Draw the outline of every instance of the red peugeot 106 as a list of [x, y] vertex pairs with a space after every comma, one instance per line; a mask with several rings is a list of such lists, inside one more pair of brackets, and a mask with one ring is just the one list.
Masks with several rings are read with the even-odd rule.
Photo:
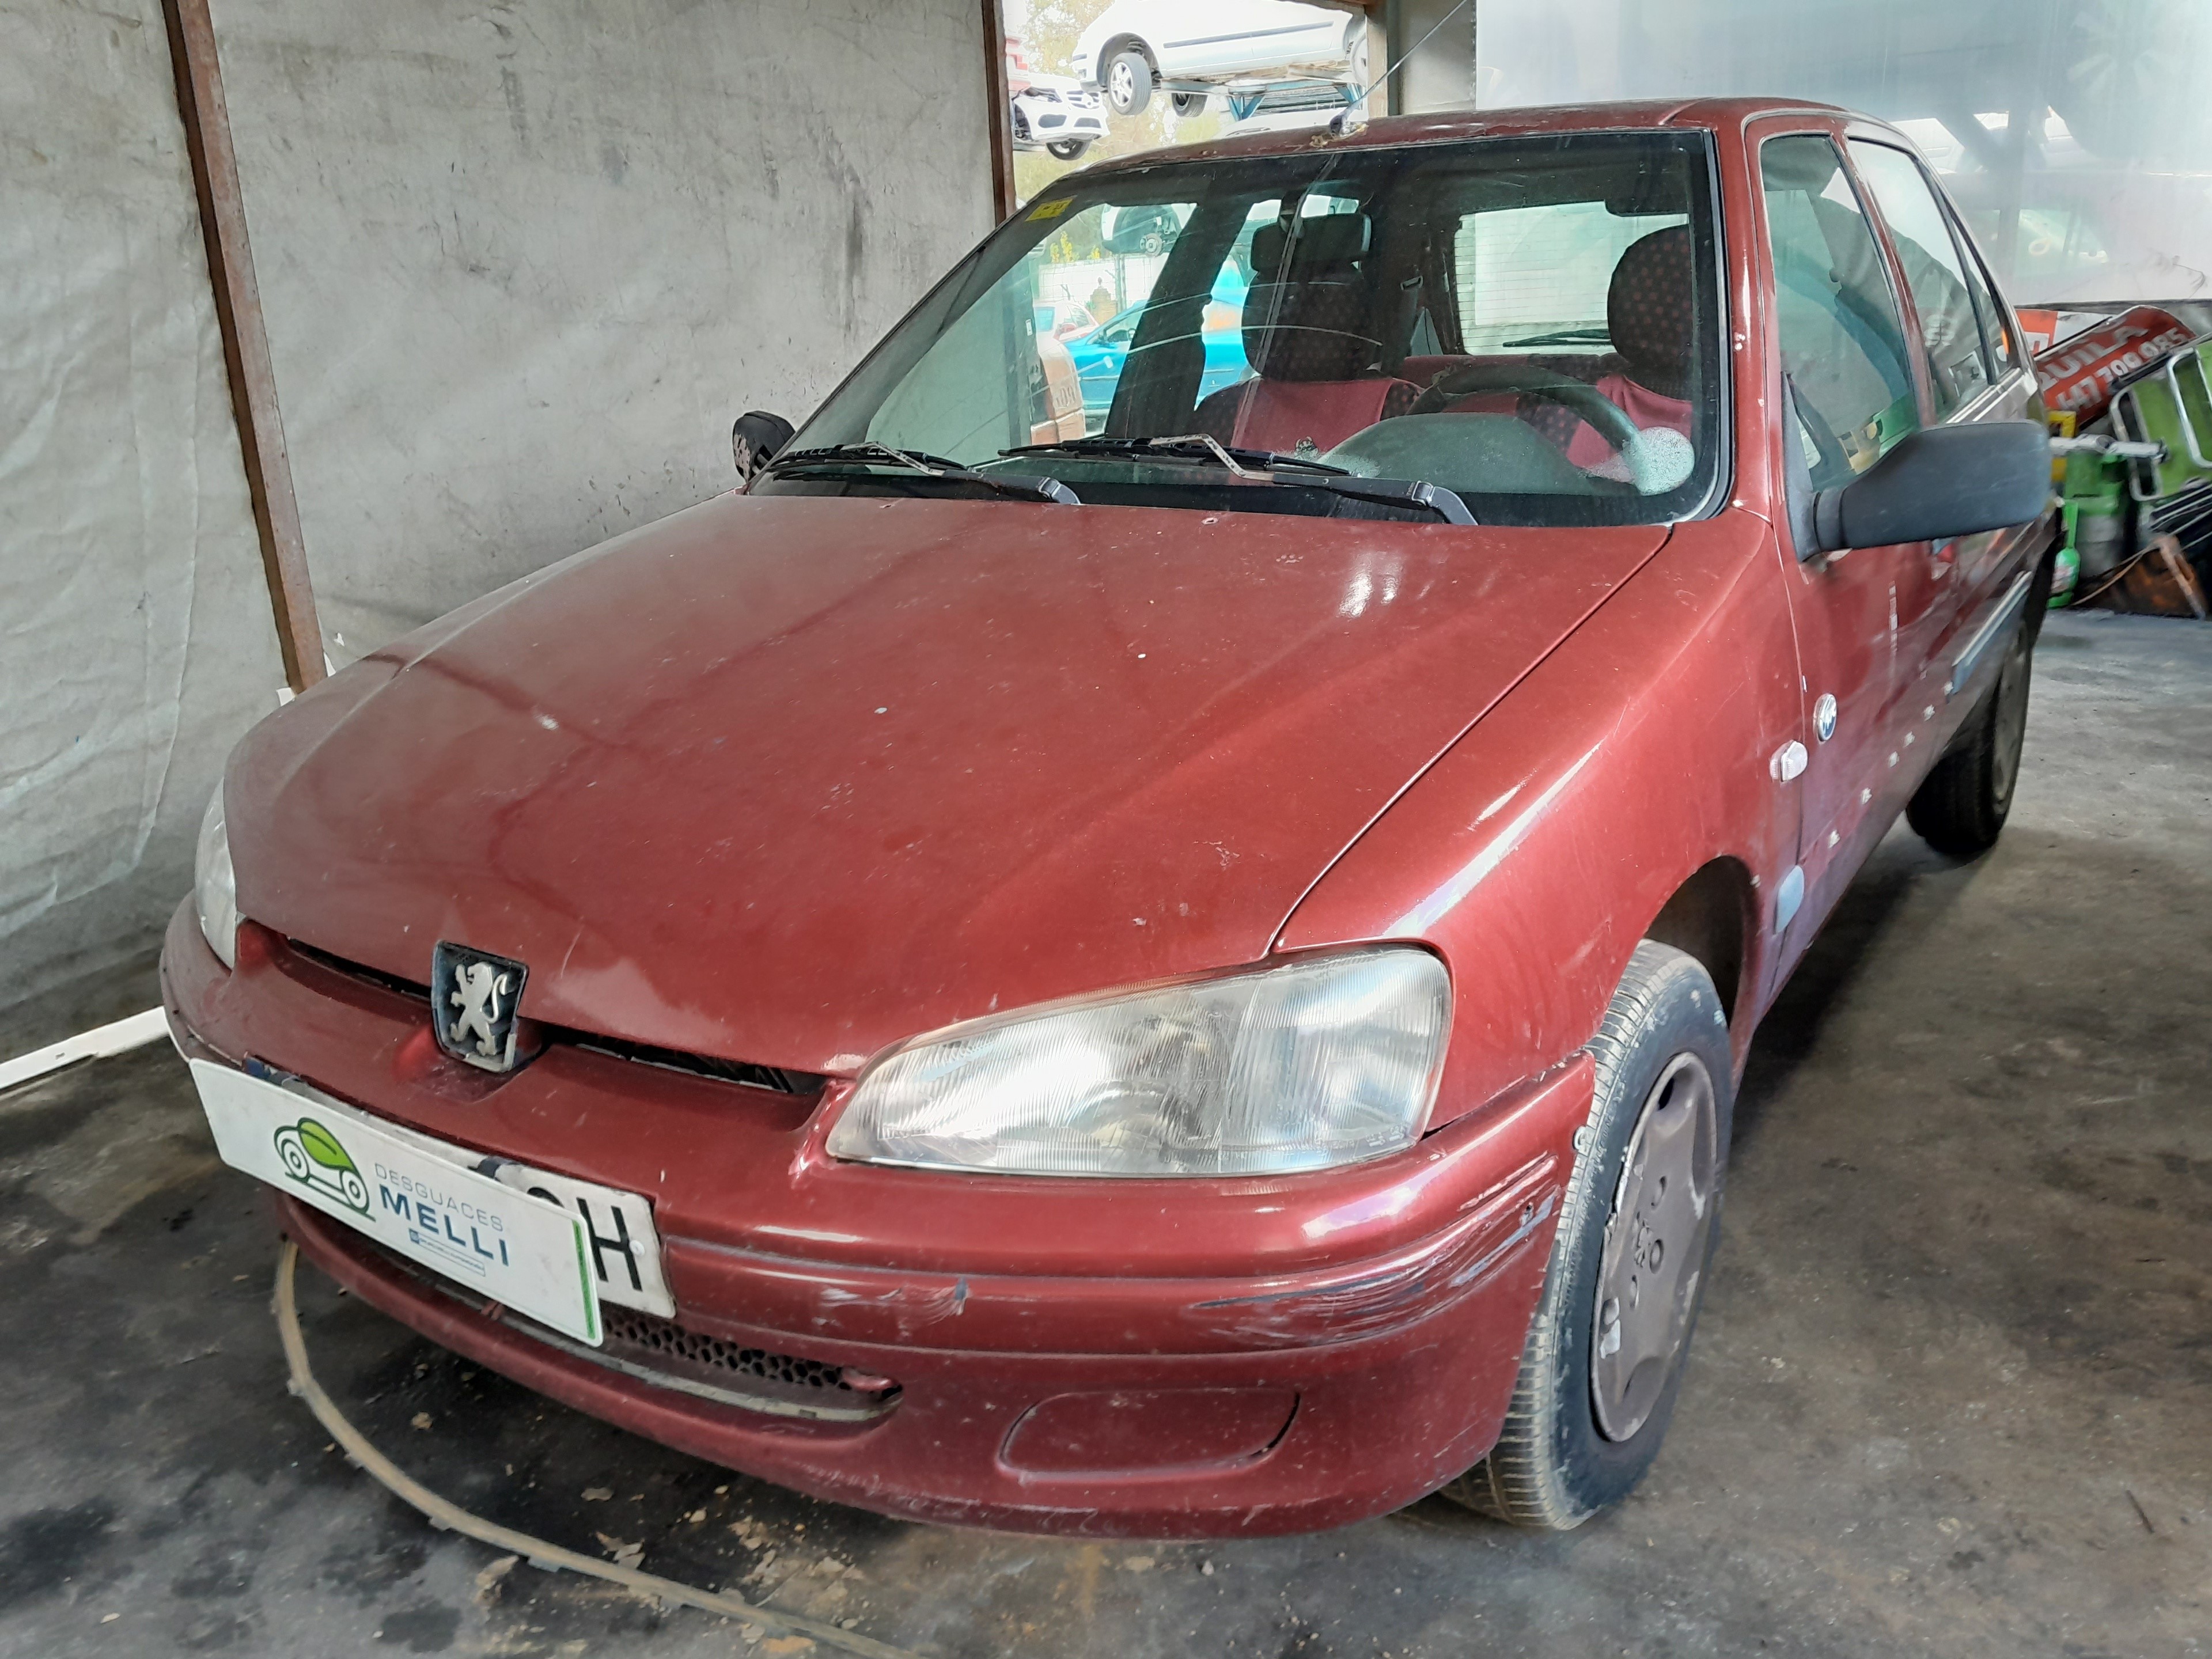
[[[2048, 451], [2016, 325], [1950, 204], [1898, 132], [1826, 107], [1705, 102], [1419, 118], [1136, 157], [1056, 184], [959, 264], [738, 491], [578, 556], [377, 650], [260, 724], [229, 761], [163, 961], [167, 1004], [225, 1158], [273, 1185], [283, 1229], [337, 1281], [422, 1333], [551, 1396], [703, 1457], [821, 1496], [906, 1516], [1037, 1530], [1191, 1535], [1320, 1528], [1445, 1490], [1519, 1523], [1565, 1528], [1627, 1492], [1654, 1458], [1674, 1406], [1717, 1232], [1735, 1081], [1755, 1024], [1855, 870], [1899, 812], [1948, 853], [1988, 847], [2009, 806], [2049, 568]], [[1105, 287], [1138, 318], [1124, 347], [1077, 355], [1112, 387], [1076, 436], [1054, 405], [1035, 319]], [[1115, 255], [1112, 222], [1159, 226], [1161, 252]]]

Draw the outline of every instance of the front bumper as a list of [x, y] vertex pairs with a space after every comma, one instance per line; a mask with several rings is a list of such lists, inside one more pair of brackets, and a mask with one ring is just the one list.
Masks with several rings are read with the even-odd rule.
[[434, 1340], [564, 1402], [687, 1452], [823, 1498], [915, 1519], [1044, 1532], [1179, 1537], [1283, 1533], [1343, 1524], [1401, 1506], [1459, 1474], [1493, 1444], [1510, 1392], [1590, 1084], [1586, 1061], [1455, 1121], [1397, 1158], [1297, 1178], [1210, 1182], [1095, 1182], [957, 1176], [836, 1164], [818, 1150], [839, 1085], [816, 1105], [561, 1046], [503, 1079], [447, 1061], [429, 1037], [427, 1003], [314, 962], [248, 923], [233, 974], [208, 951], [187, 903], [172, 922], [162, 963], [164, 1000], [180, 1048], [238, 1064], [249, 1054], [424, 1133], [652, 1196], [680, 1324], [688, 1331], [895, 1380], [896, 1404], [866, 1421], [804, 1421], [700, 1398], [557, 1346], [403, 1267], [320, 1213], [280, 1200], [282, 1223], [313, 1261], [357, 1294]]

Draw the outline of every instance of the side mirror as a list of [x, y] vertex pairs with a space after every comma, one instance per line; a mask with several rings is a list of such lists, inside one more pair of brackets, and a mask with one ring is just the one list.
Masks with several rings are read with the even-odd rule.
[[2043, 514], [2051, 493], [2051, 451], [2046, 429], [2035, 421], [1953, 424], [1917, 430], [1899, 441], [1872, 469], [1846, 486], [1820, 491], [1812, 502], [1811, 545], [1806, 554], [1931, 540], [2026, 524]]
[[793, 423], [770, 412], [754, 410], [741, 415], [733, 424], [732, 441], [733, 462], [742, 486], [748, 485], [763, 467], [793, 435]]

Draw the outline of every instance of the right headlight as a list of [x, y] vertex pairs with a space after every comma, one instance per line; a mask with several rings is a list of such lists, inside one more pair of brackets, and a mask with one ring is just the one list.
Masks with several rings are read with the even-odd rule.
[[235, 942], [239, 920], [234, 874], [225, 823], [223, 788], [220, 779], [204, 814], [198, 837], [196, 854], [195, 899], [199, 926], [210, 948], [227, 967], [235, 968]]
[[1129, 1177], [1252, 1175], [1326, 1169], [1400, 1151], [1418, 1138], [1436, 1090], [1449, 1022], [1449, 978], [1440, 960], [1420, 948], [1386, 947], [1281, 963], [1252, 971], [1132, 993], [1101, 996], [969, 1023], [896, 1048], [866, 1071], [827, 1141], [837, 1158], [974, 1172]]

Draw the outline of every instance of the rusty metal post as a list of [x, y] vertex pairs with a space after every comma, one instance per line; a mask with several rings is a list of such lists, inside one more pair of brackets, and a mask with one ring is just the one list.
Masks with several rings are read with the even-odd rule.
[[189, 154], [234, 416], [286, 678], [295, 692], [325, 678], [325, 659], [250, 248], [208, 0], [162, 0], [178, 96]]
[[1017, 203], [1010, 125], [1010, 94], [1005, 52], [1006, 29], [1001, 0], [982, 0], [988, 131], [994, 220], [1002, 222], [1011, 216]]

